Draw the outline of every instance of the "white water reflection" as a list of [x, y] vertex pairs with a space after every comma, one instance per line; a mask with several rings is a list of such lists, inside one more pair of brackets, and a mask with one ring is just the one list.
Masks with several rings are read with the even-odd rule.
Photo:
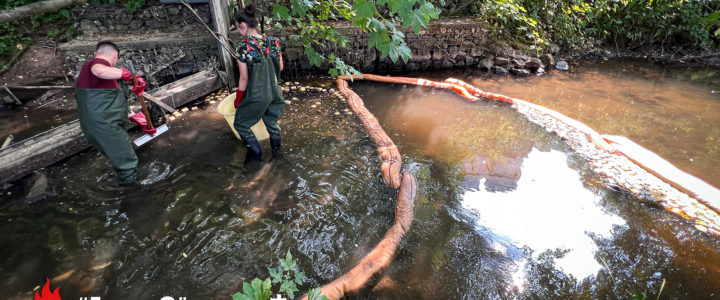
[[[624, 225], [626, 221], [615, 215], [607, 215], [597, 204], [601, 198], [584, 187], [578, 172], [567, 165], [567, 155], [559, 151], [541, 152], [534, 147], [523, 162], [522, 171], [515, 190], [508, 192], [490, 192], [485, 187], [484, 182], [480, 183], [479, 190], [470, 190], [464, 194], [462, 203], [465, 208], [471, 210], [478, 216], [477, 221], [478, 225], [488, 229], [497, 235], [507, 239], [517, 247], [527, 246], [534, 250], [535, 256], [547, 250], [564, 249], [571, 251], [555, 262], [557, 267], [579, 279], [595, 274], [602, 267], [594, 257], [597, 247], [587, 234], [589, 232], [602, 236], [609, 236], [614, 225]], [[518, 262], [518, 271], [522, 272], [523, 262]]]

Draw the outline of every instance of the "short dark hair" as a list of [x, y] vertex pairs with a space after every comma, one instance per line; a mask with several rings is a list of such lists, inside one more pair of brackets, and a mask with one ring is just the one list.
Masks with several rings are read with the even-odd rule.
[[96, 46], [96, 51], [97, 51], [102, 48], [106, 48], [109, 47], [113, 49], [114, 51], [119, 52], [117, 45], [110, 41], [100, 41]]

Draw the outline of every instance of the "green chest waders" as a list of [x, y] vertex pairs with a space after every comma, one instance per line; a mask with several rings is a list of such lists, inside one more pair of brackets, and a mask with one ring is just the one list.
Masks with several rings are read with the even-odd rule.
[[128, 117], [128, 104], [126, 96], [122, 89], [88, 89], [76, 88], [75, 92], [81, 128], [88, 141], [110, 160], [111, 164], [117, 175], [120, 185], [133, 184], [137, 179], [137, 169], [138, 159], [133, 148], [126, 130], [126, 121]]
[[[273, 57], [269, 53], [263, 57], [262, 62], [247, 63], [249, 76], [245, 96], [241, 103], [237, 108], [233, 126], [244, 141], [256, 138], [250, 128], [262, 118], [271, 139], [279, 140], [282, 137], [278, 120], [282, 115], [285, 104], [281, 91], [278, 84], [278, 77], [280, 72], [279, 63], [279, 57]], [[254, 45], [250, 44], [258, 53], [264, 53]]]

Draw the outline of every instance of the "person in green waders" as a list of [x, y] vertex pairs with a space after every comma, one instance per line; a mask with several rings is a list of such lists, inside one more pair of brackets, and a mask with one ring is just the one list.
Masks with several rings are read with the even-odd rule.
[[237, 53], [240, 76], [234, 104], [236, 108], [234, 127], [239, 134], [247, 149], [246, 161], [260, 161], [262, 157], [262, 149], [257, 139], [250, 128], [262, 118], [269, 134], [272, 154], [273, 158], [282, 158], [281, 147], [281, 131], [278, 121], [282, 114], [285, 104], [278, 82], [280, 72], [283, 68], [282, 55], [278, 39], [259, 34], [257, 30], [258, 21], [255, 15], [255, 5], [251, 3], [238, 13], [235, 18], [235, 25], [239, 33], [247, 37], [237, 47]]
[[[119, 52], [117, 47], [113, 42], [103, 41], [97, 44], [93, 59], [91, 59], [84, 64], [76, 81], [75, 95], [81, 128], [87, 140], [109, 159], [111, 164], [117, 175], [118, 181], [121, 186], [133, 185], [137, 180], [137, 168], [138, 160], [126, 130], [126, 121], [128, 117], [133, 121], [141, 125], [145, 125], [146, 121], [142, 113], [129, 116], [129, 107], [125, 90], [119, 84], [117, 80], [132, 81], [132, 73], [124, 68], [116, 68]], [[145, 82], [141, 77], [136, 75], [138, 79], [138, 85], [130, 88], [136, 95], [142, 95], [145, 87]], [[147, 130], [145, 126], [141, 126], [146, 133], [153, 135], [155, 130]]]

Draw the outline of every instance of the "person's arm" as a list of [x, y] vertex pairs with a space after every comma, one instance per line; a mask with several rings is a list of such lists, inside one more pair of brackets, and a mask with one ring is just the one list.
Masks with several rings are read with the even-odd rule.
[[284, 66], [282, 54], [280, 51], [278, 54], [280, 65], [280, 70], [281, 72], [284, 68]]
[[238, 89], [242, 91], [245, 91], [247, 87], [248, 79], [248, 73], [247, 64], [243, 62], [238, 61], [239, 72], [240, 72], [239, 76]]
[[246, 63], [238, 61], [238, 65], [240, 74], [239, 78], [238, 87], [236, 90], [236, 95], [234, 103], [235, 109], [239, 106], [242, 101], [244, 97], [248, 82], [248, 72]]
[[110, 67], [99, 63], [95, 63], [91, 68], [92, 74], [100, 78], [109, 80], [113, 80], [122, 79], [123, 75], [123, 72], [121, 68]]
[[[96, 76], [103, 79], [110, 80], [115, 80], [120, 79], [126, 81], [132, 81], [132, 74], [128, 69], [111, 67], [102, 64], [96, 63], [91, 68], [91, 73]], [[145, 80], [140, 76], [136, 74], [137, 80], [137, 85], [133, 84], [131, 90], [137, 95], [142, 97], [146, 84]]]

